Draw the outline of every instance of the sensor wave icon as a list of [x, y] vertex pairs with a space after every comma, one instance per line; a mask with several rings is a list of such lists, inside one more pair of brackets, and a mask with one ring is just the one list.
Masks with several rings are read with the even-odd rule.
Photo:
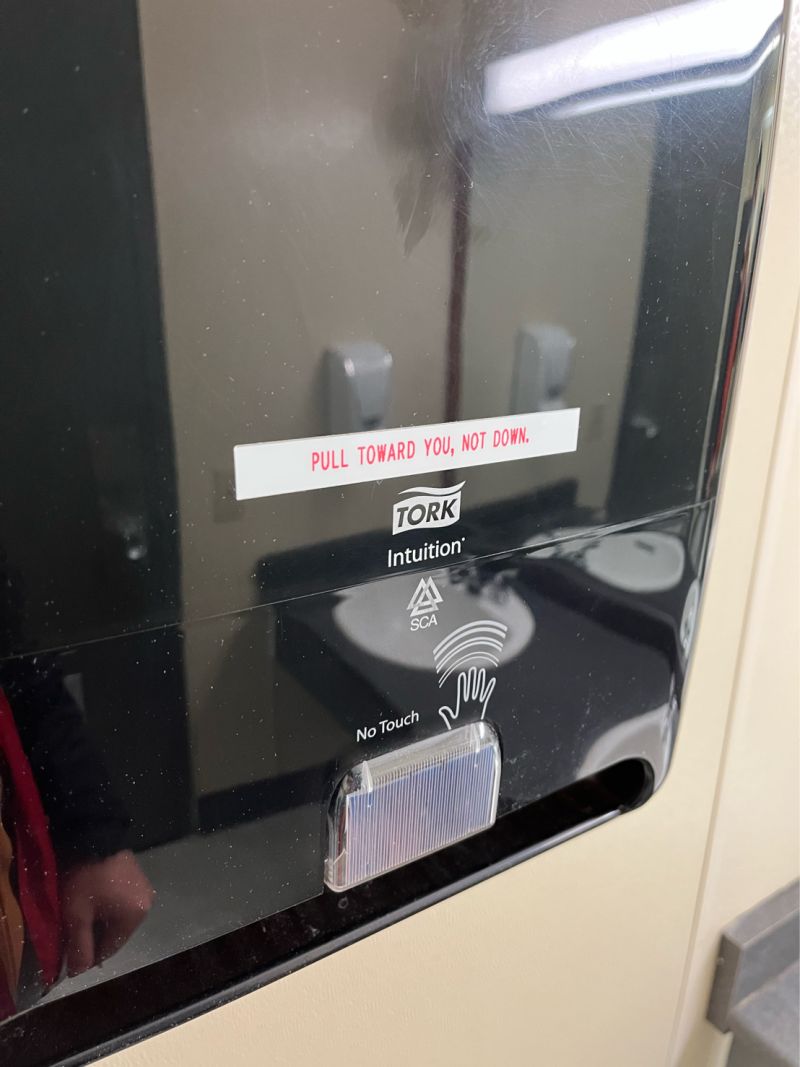
[[481, 663], [497, 669], [508, 630], [508, 626], [493, 620], [483, 619], [462, 626], [453, 631], [434, 648], [433, 654], [435, 667], [439, 679], [438, 686], [442, 688], [454, 672], [462, 669], [468, 664], [474, 665]]

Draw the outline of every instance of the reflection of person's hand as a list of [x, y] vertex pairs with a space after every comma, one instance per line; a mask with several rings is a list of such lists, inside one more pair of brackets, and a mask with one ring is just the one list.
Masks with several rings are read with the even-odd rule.
[[108, 958], [126, 942], [144, 919], [152, 904], [155, 892], [131, 851], [125, 850], [106, 858], [77, 863], [66, 871], [61, 880], [62, 914], [64, 927], [67, 973], [73, 977]]
[[485, 668], [478, 669], [474, 668], [459, 673], [457, 681], [457, 700], [455, 709], [445, 705], [438, 710], [448, 729], [452, 729], [451, 723], [456, 721], [462, 713], [471, 718], [480, 712], [480, 719], [484, 720], [489, 700], [494, 690], [496, 682], [495, 678], [487, 679]]

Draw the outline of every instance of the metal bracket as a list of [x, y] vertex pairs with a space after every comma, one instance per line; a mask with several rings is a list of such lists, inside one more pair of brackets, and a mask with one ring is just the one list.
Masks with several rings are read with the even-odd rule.
[[799, 1007], [800, 975], [800, 882], [795, 881], [739, 917], [723, 931], [707, 1016], [710, 1022], [723, 1032], [735, 1035], [727, 1067], [800, 1067]]

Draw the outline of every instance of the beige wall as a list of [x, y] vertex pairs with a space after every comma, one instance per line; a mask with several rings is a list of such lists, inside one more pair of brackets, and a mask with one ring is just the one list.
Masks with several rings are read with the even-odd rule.
[[774, 459], [757, 563], [753, 576], [729, 728], [722, 754], [721, 772], [706, 856], [674, 1052], [675, 1061], [683, 1067], [724, 1064], [728, 1044], [704, 1018], [708, 991], [713, 978], [720, 928], [800, 874], [800, 574], [797, 557], [800, 543], [800, 441], [798, 430], [800, 354], [795, 341], [795, 352]]
[[[682, 1067], [723, 1064], [728, 1044], [704, 1019], [705, 1002], [713, 974], [719, 931], [725, 924], [800, 874], [800, 307], [798, 303], [791, 361], [789, 365], [764, 510], [757, 562], [753, 572], [728, 733], [722, 755], [720, 780], [704, 867], [703, 888], [699, 897], [673, 1051], [674, 1061]], [[785, 269], [762, 270], [761, 307], [772, 301], [771, 311], [780, 325], [800, 273], [800, 216], [798, 164], [800, 153], [800, 29], [796, 7], [792, 32], [786, 44], [786, 81], [781, 106], [781, 141], [775, 154], [771, 179], [772, 205], [783, 204]], [[753, 387], [747, 403], [756, 404], [762, 399]], [[773, 343], [783, 344], [783, 333]]]

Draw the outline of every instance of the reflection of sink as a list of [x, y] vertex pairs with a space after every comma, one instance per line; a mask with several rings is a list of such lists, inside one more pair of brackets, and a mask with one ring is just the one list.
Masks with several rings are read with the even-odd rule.
[[525, 547], [536, 548], [537, 544], [552, 537], [567, 539], [536, 552], [539, 558], [567, 556], [593, 576], [616, 588], [629, 592], [648, 593], [664, 592], [678, 585], [683, 577], [685, 562], [685, 550], [680, 539], [676, 535], [655, 531], [628, 531], [608, 534], [593, 539], [586, 536], [586, 530], [576, 528], [554, 531], [552, 535], [541, 535], [526, 542]]
[[683, 576], [685, 561], [685, 550], [679, 538], [674, 535], [652, 531], [640, 531], [610, 535], [600, 540], [586, 552], [585, 565], [589, 573], [615, 587], [630, 592], [652, 593], [663, 592], [673, 588], [679, 584]]
[[420, 574], [399, 577], [342, 591], [340, 602], [333, 611], [334, 620], [344, 634], [355, 646], [373, 656], [397, 665], [413, 669], [434, 671], [433, 649], [455, 630], [482, 620], [508, 628], [504, 638], [497, 640], [503, 647], [492, 646], [491, 652], [497, 662], [491, 663], [481, 655], [481, 646], [473, 646], [474, 658], [463, 666], [501, 666], [517, 656], [531, 642], [535, 627], [533, 614], [527, 604], [510, 588], [493, 584], [478, 593], [470, 592], [464, 584], [451, 585], [445, 573], [432, 575], [443, 600], [430, 616], [436, 618], [436, 624], [412, 631], [408, 605], [420, 582]]

